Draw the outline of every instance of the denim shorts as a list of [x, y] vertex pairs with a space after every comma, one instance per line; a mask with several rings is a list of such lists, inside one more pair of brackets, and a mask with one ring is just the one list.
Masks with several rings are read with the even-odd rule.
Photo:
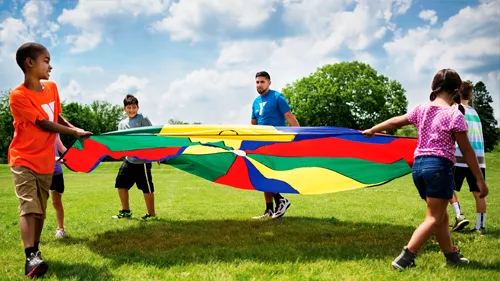
[[428, 197], [446, 199], [451, 199], [453, 194], [454, 188], [453, 163], [446, 158], [433, 156], [423, 156], [415, 158], [415, 159], [412, 171], [413, 180], [421, 198], [425, 200]]

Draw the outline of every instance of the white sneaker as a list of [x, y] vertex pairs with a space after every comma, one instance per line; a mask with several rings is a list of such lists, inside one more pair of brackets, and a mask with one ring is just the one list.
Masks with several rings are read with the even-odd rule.
[[66, 234], [65, 230], [60, 230], [62, 229], [57, 228], [55, 236], [57, 238], [62, 238], [67, 236], [67, 232]]
[[251, 217], [254, 219], [263, 219], [271, 217], [273, 217], [274, 214], [273, 213], [271, 210], [266, 210], [262, 215]]
[[281, 200], [280, 198], [280, 202], [275, 212], [272, 217], [274, 219], [282, 217], [285, 213], [288, 208], [289, 208], [291, 204], [289, 200], [285, 198], [282, 198]]

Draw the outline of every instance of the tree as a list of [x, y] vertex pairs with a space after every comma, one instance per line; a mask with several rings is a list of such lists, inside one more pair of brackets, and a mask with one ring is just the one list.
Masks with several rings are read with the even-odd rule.
[[[84, 105], [77, 102], [66, 103], [62, 103], [63, 116], [72, 124], [77, 127], [90, 131], [95, 135], [117, 130], [117, 126], [120, 120], [125, 117], [122, 106], [117, 105], [113, 105], [107, 102], [95, 101], [89, 105]], [[13, 118], [10, 111], [9, 98], [10, 91], [0, 92], [0, 163], [7, 163], [8, 148], [12, 140], [14, 132], [13, 122]], [[61, 138], [66, 147], [71, 146], [74, 140], [73, 136], [62, 135]]]
[[1, 92], [0, 97], [0, 163], [6, 163], [8, 154], [8, 148], [12, 140], [14, 131], [13, 122], [13, 118], [10, 111], [9, 98], [10, 90]]
[[493, 107], [490, 105], [493, 101], [492, 98], [486, 88], [485, 84], [481, 80], [474, 85], [473, 90], [473, 96], [470, 104], [477, 112], [481, 120], [482, 130], [483, 128], [484, 145], [485, 151], [488, 152], [492, 151], [498, 142], [500, 138], [500, 133], [496, 127], [498, 122], [494, 117]]
[[[92, 132], [95, 136], [106, 132], [115, 131], [118, 129], [118, 124], [121, 119], [125, 118], [125, 114], [122, 107], [118, 105], [113, 105], [108, 102], [98, 101], [94, 101], [89, 105], [84, 105], [77, 102], [72, 102], [68, 104], [63, 103], [62, 105], [63, 115], [66, 120], [75, 126]], [[74, 137], [64, 135], [60, 137], [66, 147], [70, 146], [73, 143]]]
[[355, 61], [353, 62], [344, 62], [331, 65], [325, 65], [309, 76], [287, 85], [281, 91], [289, 102], [292, 109], [301, 125], [306, 126], [334, 126], [347, 127], [355, 129], [364, 129], [372, 126], [391, 117], [404, 114], [408, 104], [401, 84], [382, 75], [378, 75], [375, 70], [366, 64]]
[[[191, 123], [187, 122], [181, 120], [173, 119], [169, 119], [168, 122], [169, 125], [188, 125]], [[200, 122], [194, 122], [190, 124], [194, 125], [199, 125], [203, 123]]]

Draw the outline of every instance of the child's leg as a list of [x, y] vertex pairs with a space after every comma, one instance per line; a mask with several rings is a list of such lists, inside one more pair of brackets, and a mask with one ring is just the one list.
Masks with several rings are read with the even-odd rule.
[[154, 216], [156, 215], [155, 211], [154, 198], [154, 192], [150, 193], [144, 193], [144, 197], [147, 209], [148, 214], [152, 215], [150, 216]]
[[62, 202], [62, 194], [59, 193], [53, 190], [52, 195], [52, 203], [54, 208], [56, 212], [56, 217], [58, 228], [58, 229], [63, 230], [64, 230], [64, 210]]
[[122, 208], [122, 210], [130, 210], [129, 201], [129, 194], [128, 189], [124, 188], [117, 188], [121, 204]]
[[477, 214], [476, 223], [475, 229], [478, 230], [482, 228], [485, 228], [486, 212], [486, 198], [480, 198], [480, 193], [478, 192], [473, 192], [474, 197], [476, 202], [476, 210]]
[[64, 192], [64, 180], [62, 172], [61, 174], [55, 174], [52, 179], [52, 183], [50, 187], [52, 198], [52, 204], [56, 212], [56, 220], [58, 225], [58, 229], [64, 231], [64, 211], [62, 203], [62, 195]]
[[486, 198], [480, 198], [480, 193], [478, 192], [473, 192], [473, 195], [475, 199], [476, 203], [476, 212], [479, 213], [486, 213]]
[[[448, 232], [448, 239], [450, 236], [446, 218], [448, 201], [447, 199], [433, 198], [427, 197], [427, 211], [425, 220], [414, 232], [408, 244], [408, 249], [415, 254], [424, 244], [436, 230], [442, 232], [444, 227], [445, 227]], [[451, 240], [446, 241], [446, 233], [440, 233], [438, 239], [438, 235], [436, 232], [436, 238], [437, 238], [441, 248], [444, 252], [448, 252], [452, 251]]]
[[120, 168], [117, 176], [115, 182], [115, 188], [117, 188], [122, 208], [122, 210], [130, 211], [129, 200], [129, 194], [128, 190], [135, 184], [135, 175], [137, 168], [135, 165], [125, 160], [122, 164]]
[[20, 216], [20, 221], [19, 219], [21, 236], [24, 246], [25, 249], [29, 248], [34, 247], [35, 235], [35, 228], [36, 230], [35, 221], [35, 214], [31, 213], [32, 214], [28, 214]]
[[46, 217], [40, 216], [36, 216], [35, 219], [35, 237], [34, 235], [35, 246], [39, 246], [36, 244], [39, 243], [40, 239], [44, 224], [45, 218]]
[[138, 168], [135, 175], [135, 181], [138, 189], [143, 192], [146, 205], [148, 214], [151, 216], [156, 216], [155, 210], [154, 199], [154, 185], [152, 179], [151, 169], [152, 167], [151, 163], [145, 163], [143, 164], [138, 164], [137, 167]]

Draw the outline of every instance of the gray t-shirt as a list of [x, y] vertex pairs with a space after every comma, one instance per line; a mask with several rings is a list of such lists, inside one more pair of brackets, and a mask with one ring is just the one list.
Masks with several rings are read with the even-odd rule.
[[[137, 114], [136, 116], [132, 118], [128, 118], [128, 117], [120, 121], [118, 125], [118, 130], [123, 130], [141, 127], [152, 126], [152, 124], [148, 118], [148, 117], [144, 116], [141, 114]], [[136, 164], [141, 164], [146, 163], [143, 161], [134, 159], [127, 157], [126, 156], [125, 160], [131, 163]]]

